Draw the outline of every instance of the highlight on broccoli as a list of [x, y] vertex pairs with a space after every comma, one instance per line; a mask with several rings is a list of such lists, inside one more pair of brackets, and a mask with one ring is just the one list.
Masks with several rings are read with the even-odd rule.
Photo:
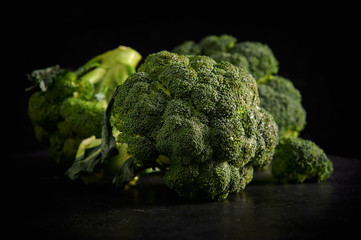
[[276, 149], [272, 165], [272, 173], [275, 178], [281, 181], [288, 182], [286, 181], [302, 183], [308, 178], [318, 182], [326, 180], [333, 172], [333, 167], [332, 163], [322, 149], [313, 142], [299, 138], [283, 138], [280, 142]]
[[278, 62], [271, 49], [265, 44], [258, 42], [249, 42], [251, 41], [237, 42], [236, 38], [230, 35], [223, 34], [219, 36], [212, 35], [204, 37], [198, 44], [193, 41], [187, 41], [175, 47], [172, 52], [188, 55], [206, 55], [218, 62], [227, 61], [249, 72], [256, 79], [258, 88], [261, 105], [267, 111], [272, 114], [278, 126], [279, 132], [279, 138], [292, 136], [297, 137], [304, 127], [306, 123], [306, 112], [302, 105], [300, 92], [296, 89], [291, 81], [283, 77], [276, 75], [278, 72]]
[[94, 138], [87, 141], [95, 143], [89, 147], [85, 145], [80, 148], [77, 159], [67, 173], [73, 179], [85, 176], [86, 180], [96, 175], [102, 177], [109, 165], [117, 166], [113, 180], [115, 184], [122, 187], [139, 174], [150, 168], [163, 170], [165, 182], [168, 187], [174, 190], [181, 196], [188, 199], [225, 199], [229, 193], [239, 192], [251, 181], [254, 167], [264, 166], [271, 161], [278, 140], [277, 127], [272, 116], [260, 106], [256, 82], [248, 72], [228, 62], [217, 62], [206, 56], [188, 56], [162, 51], [148, 56], [136, 73], [131, 74], [125, 82], [117, 88], [105, 114], [101, 141]]
[[58, 163], [66, 168], [70, 166], [74, 160], [79, 144], [83, 139], [93, 135], [101, 137], [101, 123], [105, 110], [114, 90], [118, 85], [122, 84], [129, 75], [135, 71], [135, 68], [141, 58], [140, 54], [132, 48], [120, 46], [118, 48], [108, 51], [93, 58], [75, 71], [66, 70], [56, 66], [34, 71], [29, 75], [29, 79], [34, 85], [26, 90], [39, 89], [30, 96], [28, 104], [28, 114], [33, 124], [36, 138], [46, 147], [51, 157], [55, 159]]

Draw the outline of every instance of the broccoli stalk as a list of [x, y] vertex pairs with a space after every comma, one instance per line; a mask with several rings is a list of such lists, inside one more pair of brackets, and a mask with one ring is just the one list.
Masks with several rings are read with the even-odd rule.
[[135, 69], [141, 58], [139, 53], [128, 47], [123, 46], [119, 46], [117, 49], [108, 51], [91, 59], [85, 64], [76, 71], [77, 75], [81, 76], [81, 78], [85, 80], [90, 82], [94, 86], [95, 96], [98, 101], [104, 98], [108, 103], [116, 87], [124, 82], [130, 73], [134, 73]]
[[34, 71], [28, 76], [33, 85], [26, 90], [33, 90], [39, 87], [39, 90], [34, 92], [30, 97], [28, 104], [28, 114], [34, 126], [35, 134], [36, 138], [47, 148], [50, 155], [61, 165], [67, 168], [71, 165], [75, 157], [80, 142], [84, 139], [93, 135], [101, 137], [101, 123], [105, 110], [114, 90], [118, 85], [123, 83], [128, 76], [135, 71], [136, 66], [141, 58], [140, 54], [136, 51], [128, 47], [121, 46], [97, 56], [86, 63], [75, 71], [66, 70], [56, 66]]
[[[142, 172], [150, 168], [161, 168], [165, 174], [165, 181], [168, 187], [174, 190], [182, 197], [193, 199], [224, 199], [231, 193], [240, 191], [251, 181], [254, 167], [264, 166], [271, 161], [277, 141], [277, 127], [272, 116], [260, 106], [256, 83], [253, 77], [245, 71], [227, 62], [218, 63], [206, 56], [187, 56], [164, 51], [149, 55], [138, 71], [130, 75], [126, 81], [116, 89], [104, 116], [101, 144], [84, 152], [81, 156], [68, 171], [68, 175], [72, 178], [85, 175], [90, 176], [106, 168], [118, 156], [118, 163], [113, 180], [116, 185], [123, 187]], [[87, 166], [82, 166], [81, 160]], [[119, 146], [126, 147], [119, 150]]]

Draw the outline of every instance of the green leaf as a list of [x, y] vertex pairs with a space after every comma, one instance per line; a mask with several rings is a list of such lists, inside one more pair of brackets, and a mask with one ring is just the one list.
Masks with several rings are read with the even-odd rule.
[[83, 140], [79, 147], [76, 158], [73, 164], [72, 165], [66, 172], [70, 179], [74, 180], [78, 178], [82, 173], [86, 173], [90, 174], [93, 173], [96, 166], [102, 160], [101, 155], [101, 139], [96, 139], [94, 136], [87, 139]]
[[[118, 94], [119, 90], [119, 85], [114, 92], [110, 101], [107, 108], [103, 118], [102, 141], [101, 140], [102, 149], [101, 147], [102, 161], [104, 162], [115, 156], [119, 155], [119, 151], [117, 147], [116, 140], [113, 134], [113, 128], [110, 122], [111, 111], [114, 104], [114, 97]], [[132, 157], [128, 158], [127, 156], [127, 160], [121, 165], [120, 169], [113, 179], [115, 186], [120, 188], [124, 188], [126, 184], [133, 180], [137, 173], [137, 166]]]
[[32, 84], [31, 86], [25, 89], [25, 91], [29, 91], [36, 88], [36, 87], [40, 87], [41, 91], [45, 92], [51, 85], [55, 76], [60, 73], [63, 69], [62, 70], [58, 64], [54, 66], [42, 69], [34, 70], [32, 73], [27, 75], [29, 80]]
[[103, 117], [102, 126], [102, 131], [101, 150], [102, 160], [103, 162], [110, 158], [115, 156], [119, 153], [116, 144], [116, 140], [114, 136], [113, 135], [113, 128], [109, 120], [110, 120], [111, 112], [114, 102], [114, 96], [118, 93], [119, 89], [119, 85], [114, 92], [110, 101]]
[[115, 186], [121, 188], [121, 189], [125, 187], [126, 184], [133, 180], [137, 173], [137, 166], [135, 162], [134, 164], [134, 160], [131, 156], [122, 166], [119, 171], [117, 175], [114, 177], [113, 182]]
[[117, 89], [112, 97], [104, 114], [102, 124], [102, 138], [95, 138], [95, 136], [90, 137], [82, 141], [82, 142], [79, 146], [75, 161], [74, 162], [71, 167], [67, 170], [66, 174], [73, 180], [77, 179], [84, 173], [91, 175], [94, 171], [97, 164], [105, 164], [120, 153], [117, 148], [116, 140], [112, 132], [112, 127], [109, 120], [111, 115], [111, 110], [114, 103], [114, 96], [118, 91], [118, 87]]

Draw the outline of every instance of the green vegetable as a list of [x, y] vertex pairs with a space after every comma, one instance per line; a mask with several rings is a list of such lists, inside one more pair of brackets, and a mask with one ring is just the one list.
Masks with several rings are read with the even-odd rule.
[[[276, 75], [278, 72], [278, 63], [272, 51], [267, 45], [257, 42], [238, 42], [235, 37], [228, 35], [222, 35], [218, 36], [213, 35], [204, 37], [198, 44], [193, 41], [188, 41], [181, 44], [173, 49], [174, 52], [190, 55], [206, 55], [221, 63], [225, 61], [229, 62], [251, 73], [256, 80], [260, 99], [260, 106], [270, 113], [273, 117], [278, 127], [278, 135], [281, 140], [285, 138], [284, 142], [293, 141], [303, 143], [305, 140], [297, 138], [306, 125], [306, 112], [301, 103], [302, 99], [300, 92], [296, 89], [291, 81], [283, 77]], [[300, 165], [293, 165], [294, 168], [283, 167], [282, 160], [287, 164], [290, 162], [287, 157], [292, 158], [291, 150], [282, 156], [276, 155], [272, 166], [273, 172], [278, 179], [281, 176], [279, 172], [285, 175], [294, 176], [296, 171], [305, 172], [313, 177], [314, 172], [308, 172]], [[304, 147], [301, 153], [297, 155], [300, 163], [304, 162], [309, 163], [312, 152], [316, 148]], [[276, 147], [278, 153], [283, 152], [284, 148], [284, 143]], [[330, 174], [325, 174], [317, 178], [321, 181], [327, 178]], [[302, 177], [299, 177], [299, 182], [303, 182]], [[289, 141], [289, 137], [296, 138]], [[323, 150], [317, 148], [318, 153]], [[312, 170], [321, 174], [319, 170]], [[333, 172], [328, 169], [327, 173]], [[292, 148], [296, 145], [292, 144]]]
[[[249, 73], [227, 62], [218, 63], [206, 56], [187, 56], [164, 51], [149, 55], [136, 73], [131, 74], [125, 82], [117, 88], [106, 111], [100, 150], [92, 149], [99, 152], [95, 159], [91, 154], [81, 154], [68, 171], [68, 175], [75, 178], [100, 172], [116, 161], [120, 167], [113, 180], [116, 185], [122, 187], [138, 175], [150, 168], [161, 169], [165, 172], [165, 181], [168, 187], [175, 190], [182, 197], [192, 199], [224, 199], [231, 193], [240, 191], [251, 181], [254, 167], [262, 167], [270, 162], [278, 140], [276, 124], [270, 114], [260, 107], [259, 97], [255, 80]], [[98, 165], [90, 171], [86, 168], [80, 168], [81, 162], [92, 165], [95, 161]]]
[[138, 52], [128, 47], [121, 46], [113, 50], [104, 53], [95, 57], [79, 68], [75, 71], [66, 70], [56, 66], [34, 71], [28, 76], [33, 85], [26, 90], [33, 90], [39, 87], [31, 96], [28, 103], [28, 114], [34, 126], [36, 138], [47, 147], [49, 154], [61, 165], [67, 168], [71, 165], [75, 157], [80, 142], [85, 138], [92, 136], [101, 136], [101, 123], [105, 110], [115, 88], [124, 82], [128, 75], [134, 72], [136, 66], [141, 58]]
[[281, 181], [290, 181], [302, 183], [308, 178], [319, 182], [327, 179], [333, 173], [333, 167], [332, 163], [321, 148], [311, 141], [298, 138], [283, 138], [277, 147], [272, 165], [272, 172], [273, 176]]
[[280, 138], [289, 137], [297, 137], [303, 129], [306, 124], [306, 112], [301, 103], [301, 95], [299, 91], [295, 88], [291, 81], [285, 78], [278, 76], [271, 76], [261, 84], [258, 85], [258, 89], [262, 107], [272, 114], [278, 126]]
[[283, 77], [274, 75], [278, 73], [278, 62], [270, 48], [266, 45], [259, 42], [253, 42], [247, 41], [238, 43], [236, 38], [232, 36], [224, 34], [219, 36], [212, 35], [204, 37], [198, 44], [193, 41], [187, 41], [173, 49], [174, 52], [189, 55], [206, 55], [212, 58], [218, 62], [227, 61], [251, 73], [257, 82], [261, 106], [266, 110], [272, 114], [278, 126], [279, 132], [279, 138], [292, 136], [297, 137], [304, 127], [306, 123], [306, 114], [305, 110], [302, 106], [300, 92], [294, 86], [291, 81]]
[[199, 43], [195, 43], [194, 41], [187, 41], [177, 46], [173, 50], [173, 52], [186, 55], [205, 55], [212, 58], [218, 62], [223, 61], [227, 61], [250, 72], [256, 80], [257, 82], [261, 82], [269, 76], [278, 73], [278, 63], [271, 49], [266, 45], [259, 42], [254, 42], [246, 41], [237, 43], [237, 39], [230, 35], [223, 34], [219, 36], [213, 35], [207, 36], [201, 39]]

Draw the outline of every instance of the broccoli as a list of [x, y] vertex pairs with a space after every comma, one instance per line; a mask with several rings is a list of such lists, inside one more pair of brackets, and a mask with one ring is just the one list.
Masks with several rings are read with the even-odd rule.
[[210, 57], [217, 61], [227, 61], [250, 72], [256, 80], [257, 82], [261, 82], [268, 77], [278, 72], [278, 62], [270, 48], [265, 44], [258, 42], [254, 42], [246, 41], [237, 43], [237, 39], [230, 35], [224, 34], [219, 36], [212, 35], [202, 38], [198, 44], [193, 41], [187, 41], [175, 47], [172, 51], [179, 54], [188, 55], [205, 55]]
[[47, 148], [50, 156], [56, 160], [62, 167], [68, 168], [72, 163], [75, 157], [79, 144], [83, 139], [93, 135], [101, 137], [101, 123], [105, 110], [115, 88], [124, 82], [128, 75], [134, 72], [136, 66], [141, 58], [140, 54], [136, 51], [128, 47], [121, 46], [113, 50], [104, 53], [95, 57], [79, 68], [75, 71], [66, 70], [56, 66], [34, 71], [29, 75], [29, 79], [33, 82], [33, 86], [26, 90], [31, 90], [40, 87], [30, 97], [28, 103], [28, 114], [34, 126], [35, 137]]
[[306, 124], [306, 112], [301, 103], [301, 95], [299, 91], [294, 86], [291, 81], [283, 77], [279, 76], [272, 76], [262, 83], [258, 85], [259, 96], [261, 100], [261, 106], [269, 112], [274, 118], [278, 126], [279, 132], [279, 138], [290, 137], [297, 137], [303, 129]]
[[272, 172], [273, 176], [281, 181], [288, 181], [302, 183], [308, 178], [319, 182], [327, 179], [333, 173], [333, 167], [332, 163], [322, 149], [313, 142], [299, 138], [283, 138], [280, 142], [276, 149], [272, 165]]
[[175, 47], [173, 52], [189, 55], [206, 55], [218, 62], [227, 61], [251, 73], [256, 80], [261, 104], [263, 108], [272, 114], [278, 126], [279, 132], [279, 138], [292, 136], [297, 137], [304, 127], [306, 123], [306, 112], [301, 103], [301, 94], [294, 86], [291, 81], [283, 77], [275, 75], [278, 73], [278, 62], [270, 48], [265, 44], [258, 42], [254, 42], [246, 41], [237, 43], [237, 38], [224, 34], [219, 36], [212, 35], [204, 37], [198, 44], [193, 41], [187, 41]]
[[150, 168], [163, 170], [166, 185], [183, 197], [189, 199], [212, 199], [221, 200], [226, 198], [228, 194], [240, 191], [252, 180], [253, 168], [266, 165], [271, 161], [278, 139], [277, 126], [270, 114], [261, 107], [256, 83], [252, 75], [228, 62], [217, 62], [206, 56], [188, 56], [162, 51], [148, 56], [143, 64], [122, 85], [118, 86], [108, 107], [104, 117], [102, 138], [100, 142], [94, 138], [88, 142], [96, 143], [89, 147], [85, 145], [80, 148], [77, 159], [67, 173], [73, 179], [82, 176], [88, 177], [98, 173], [102, 174], [110, 163], [118, 168], [113, 180], [116, 185], [123, 186], [141, 172]]
[[258, 42], [253, 42], [247, 41], [245, 42], [241, 42], [236, 44], [232, 50], [232, 54], [239, 54], [246, 57], [248, 64], [248, 69], [250, 73], [254, 76], [258, 83], [262, 82], [265, 79], [273, 74], [278, 74], [278, 62], [275, 57], [271, 49], [265, 44]]
[[[272, 171], [278, 179], [281, 174], [292, 176], [297, 169], [301, 172], [306, 171], [302, 166], [292, 165], [294, 168], [285, 167], [286, 165], [281, 165], [284, 160], [287, 165], [290, 161], [287, 157], [291, 158], [292, 154], [287, 156], [288, 152], [283, 156], [279, 158], [279, 153], [285, 149], [284, 143], [291, 141], [303, 143], [305, 140], [297, 137], [304, 128], [306, 124], [306, 112], [302, 105], [302, 98], [300, 93], [289, 79], [277, 75], [278, 71], [278, 62], [270, 48], [266, 45], [259, 42], [254, 42], [246, 41], [237, 43], [237, 38], [225, 34], [218, 36], [213, 35], [204, 37], [199, 43], [192, 41], [187, 41], [179, 45], [172, 50], [175, 52], [190, 55], [206, 55], [218, 62], [227, 61], [249, 72], [256, 79], [260, 102], [260, 106], [270, 113], [273, 117], [278, 127], [278, 136], [280, 140], [287, 139], [284, 142], [276, 147], [277, 155], [272, 166]], [[302, 153], [298, 154], [298, 161], [302, 163], [311, 161], [309, 157], [314, 151], [321, 152], [322, 150], [317, 147], [304, 147]], [[326, 179], [331, 172], [332, 166], [326, 169], [326, 174], [318, 177], [319, 181]], [[311, 170], [316, 172], [320, 175], [322, 170]], [[288, 140], [291, 136], [295, 140]], [[323, 159], [328, 158], [321, 154]], [[289, 150], [295, 146], [293, 143]], [[304, 180], [300, 179], [297, 181], [301, 182]], [[320, 161], [327, 162], [326, 160], [318, 160]], [[307, 146], [312, 145], [308, 142]], [[316, 174], [307, 172], [307, 174]]]

